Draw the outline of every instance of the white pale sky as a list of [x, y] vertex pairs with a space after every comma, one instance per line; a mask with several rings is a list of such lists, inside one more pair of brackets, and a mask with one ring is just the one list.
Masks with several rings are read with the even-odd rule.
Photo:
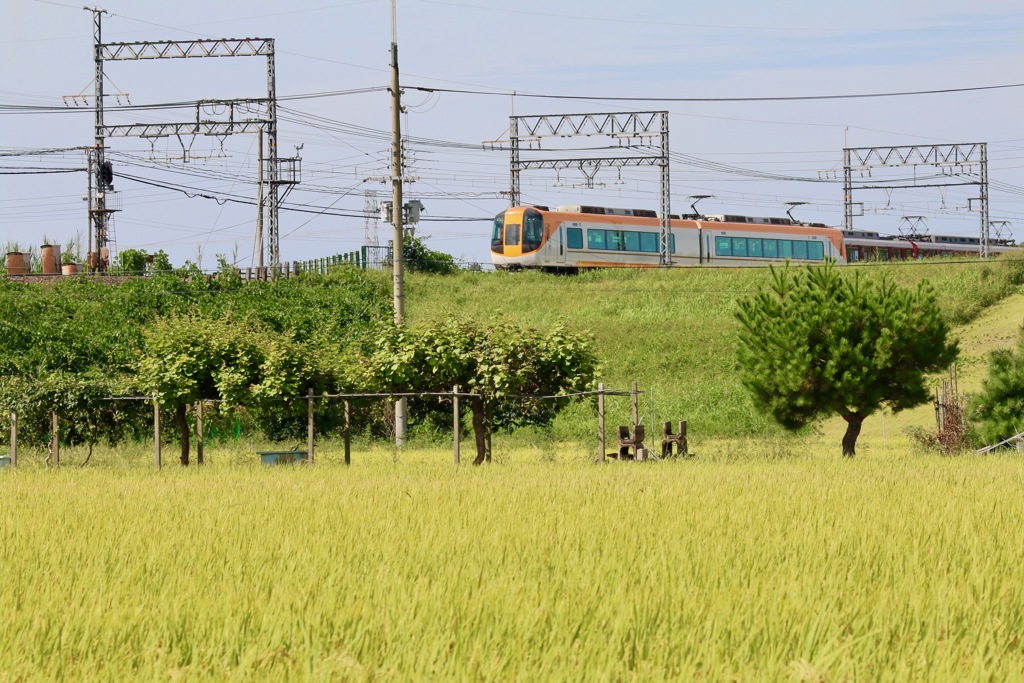
[[[483, 149], [483, 142], [507, 137], [508, 115], [669, 110], [673, 212], [687, 212], [691, 195], [714, 195], [700, 204], [702, 212], [781, 216], [789, 201], [809, 202], [793, 211], [796, 218], [839, 225], [842, 218], [842, 147], [988, 142], [991, 221], [1008, 221], [1016, 239], [1024, 238], [1024, 87], [898, 97], [772, 102], [613, 101], [601, 98], [732, 98], [882, 93], [1024, 84], [1024, 6], [1017, 0], [866, 0], [856, 3], [738, 0], [704, 3], [652, 0], [625, 3], [600, 0], [398, 0], [398, 37], [406, 114], [408, 199], [421, 199], [427, 211], [417, 231], [432, 246], [468, 261], [488, 262], [489, 218], [507, 206], [509, 153]], [[276, 40], [279, 97], [369, 88], [372, 92], [280, 101], [279, 150], [288, 157], [302, 144], [302, 182], [288, 196], [281, 214], [281, 253], [284, 260], [302, 260], [354, 250], [364, 243], [367, 190], [385, 199], [391, 189], [372, 178], [388, 175], [390, 135], [389, 84], [390, 5], [388, 1], [105, 0], [104, 42], [266, 37]], [[34, 150], [79, 147], [92, 144], [92, 104], [55, 113], [30, 107], [65, 107], [61, 96], [93, 93], [92, 15], [70, 0], [6, 0], [0, 39], [0, 243], [40, 244], [86, 235], [86, 173], [40, 173], [85, 166], [82, 152], [25, 154]], [[109, 139], [108, 147], [123, 205], [113, 222], [117, 248], [164, 249], [176, 265], [199, 258], [208, 270], [223, 253], [243, 267], [252, 264], [256, 187], [256, 136], [237, 135], [226, 138]], [[106, 92], [127, 94], [132, 105], [265, 96], [265, 58], [108, 62]], [[906, 216], [923, 216], [931, 233], [978, 235], [979, 218], [968, 206], [978, 187], [856, 192], [865, 209], [854, 227], [895, 234]], [[588, 189], [578, 171], [524, 173], [523, 202], [552, 205], [580, 203], [658, 209], [658, 175], [652, 169], [602, 170]], [[189, 109], [109, 110], [107, 124], [185, 121]], [[932, 168], [888, 171], [925, 184]], [[425, 93], [414, 86], [467, 90], [494, 94]], [[379, 225], [380, 242], [390, 239], [390, 225]], [[558, 95], [566, 99], [532, 99], [529, 94]]]

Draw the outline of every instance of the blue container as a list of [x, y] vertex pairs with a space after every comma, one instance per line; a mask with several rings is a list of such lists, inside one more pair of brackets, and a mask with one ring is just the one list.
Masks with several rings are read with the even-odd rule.
[[11, 458], [9, 455], [0, 456], [0, 468], [5, 468], [11, 466]]
[[276, 465], [293, 464], [299, 462], [308, 462], [308, 452], [305, 450], [291, 450], [287, 451], [268, 451], [258, 452], [261, 458], [262, 465]]

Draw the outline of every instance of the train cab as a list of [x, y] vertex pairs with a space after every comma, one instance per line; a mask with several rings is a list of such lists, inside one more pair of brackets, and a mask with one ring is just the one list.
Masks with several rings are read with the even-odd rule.
[[496, 215], [493, 221], [491, 244], [492, 259], [497, 267], [516, 265], [527, 267], [541, 265], [539, 261], [535, 263], [536, 259], [528, 258], [532, 254], [538, 254], [545, 241], [545, 224], [543, 212], [533, 207], [514, 207]]

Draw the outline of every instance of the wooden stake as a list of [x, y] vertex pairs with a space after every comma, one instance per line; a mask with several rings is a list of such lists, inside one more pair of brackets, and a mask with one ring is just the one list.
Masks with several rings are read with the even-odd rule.
[[201, 466], [204, 462], [204, 436], [203, 413], [204, 403], [201, 399], [197, 404], [196, 415], [196, 429], [197, 433], [196, 437], [197, 463]]
[[158, 401], [155, 397], [153, 402], [154, 412], [154, 453], [155, 465], [158, 470], [162, 467], [161, 451], [160, 418], [159, 411], [159, 405]]
[[639, 418], [638, 405], [638, 385], [636, 381], [633, 381], [631, 387], [631, 396], [632, 418], [632, 427], [633, 433], [635, 433]]
[[11, 462], [11, 467], [17, 467], [17, 413], [12, 411], [10, 424], [11, 426], [10, 454]]
[[599, 449], [600, 449], [598, 461], [604, 463], [606, 459], [605, 446], [605, 434], [604, 389], [604, 384], [599, 382], [598, 389], [598, 427]]
[[453, 386], [453, 433], [454, 465], [460, 465], [460, 423], [459, 394], [459, 385]]
[[52, 411], [51, 416], [51, 450], [53, 466], [58, 469], [60, 465], [59, 438], [59, 419], [56, 413]]
[[344, 400], [344, 461], [346, 466], [350, 465], [351, 459], [351, 423], [350, 404], [348, 400]]
[[307, 446], [308, 460], [309, 464], [313, 464], [314, 460], [314, 409], [313, 388], [308, 388], [307, 396], [308, 410], [307, 439]]

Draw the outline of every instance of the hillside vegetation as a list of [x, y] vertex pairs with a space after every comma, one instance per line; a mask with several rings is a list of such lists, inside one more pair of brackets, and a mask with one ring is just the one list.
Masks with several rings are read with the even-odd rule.
[[[687, 419], [693, 431], [710, 437], [731, 437], [778, 433], [778, 428], [754, 406], [740, 382], [735, 363], [736, 301], [763, 287], [769, 276], [767, 269], [745, 269], [683, 269], [667, 271], [601, 270], [570, 277], [531, 273], [468, 273], [447, 277], [410, 275], [407, 287], [407, 315], [412, 323], [443, 318], [504, 319], [544, 327], [563, 320], [571, 330], [587, 330], [594, 335], [598, 355], [606, 361], [602, 375], [607, 388], [627, 389], [634, 380], [646, 394], [641, 402], [642, 420], [651, 425], [650, 392], [653, 388], [653, 411], [656, 421]], [[868, 278], [890, 277], [900, 285], [911, 287], [926, 279], [935, 287], [944, 317], [955, 327], [971, 321], [989, 306], [1016, 291], [1024, 280], [1024, 262], [1009, 259], [981, 262], [976, 260], [875, 264], [857, 267]], [[552, 427], [555, 438], [589, 439], [595, 427], [591, 405], [578, 405], [565, 412]], [[628, 398], [609, 400], [609, 425], [629, 423]]]

